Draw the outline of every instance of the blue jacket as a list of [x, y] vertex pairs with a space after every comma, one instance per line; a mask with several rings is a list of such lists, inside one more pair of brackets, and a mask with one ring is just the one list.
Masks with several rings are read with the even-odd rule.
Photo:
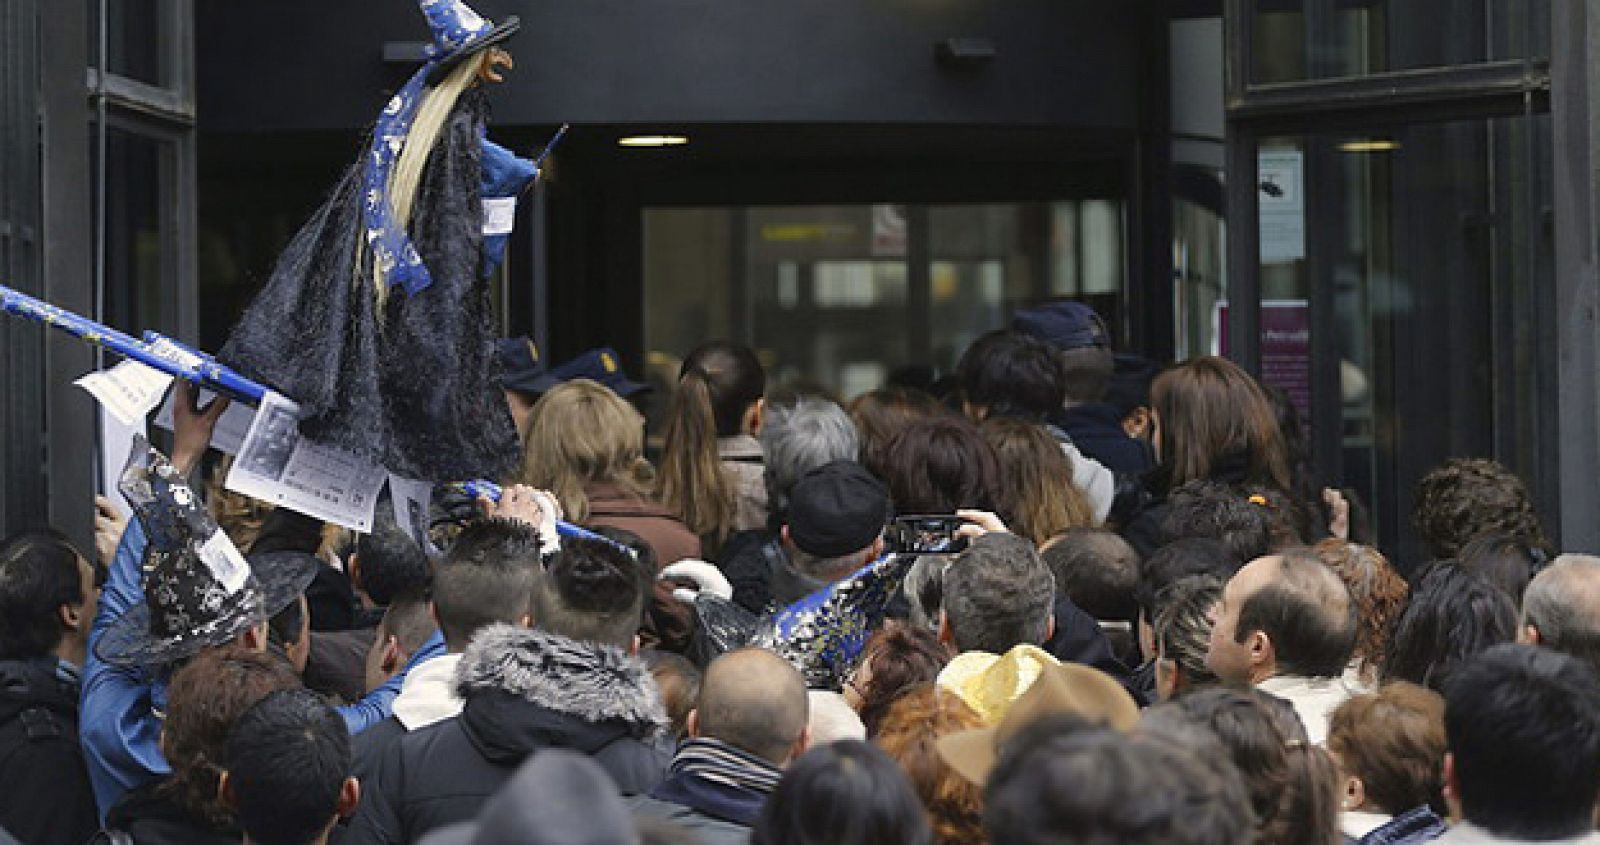
[[[166, 707], [166, 675], [106, 664], [95, 656], [95, 645], [108, 627], [130, 609], [144, 600], [140, 567], [148, 541], [142, 525], [136, 520], [130, 522], [111, 564], [89, 638], [80, 703], [80, 736], [100, 818], [128, 791], [171, 772], [159, 746], [160, 714]], [[416, 664], [445, 652], [442, 635], [436, 631], [399, 674], [355, 703], [338, 709], [353, 735], [388, 717], [406, 673]]]
[[1121, 425], [1121, 416], [1114, 406], [1103, 403], [1089, 403], [1065, 409], [1051, 416], [1051, 421], [1064, 430], [1082, 453], [1096, 460], [1114, 472], [1141, 475], [1155, 467], [1154, 451], [1148, 442], [1127, 436]]

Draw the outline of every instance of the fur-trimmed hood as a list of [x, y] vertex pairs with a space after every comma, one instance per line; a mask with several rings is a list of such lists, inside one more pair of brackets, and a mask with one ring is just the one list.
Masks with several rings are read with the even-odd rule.
[[636, 736], [658, 733], [668, 721], [657, 685], [644, 662], [615, 647], [580, 642], [534, 629], [498, 624], [481, 629], [473, 638], [456, 668], [455, 687], [458, 695], [469, 702], [488, 693], [502, 693], [554, 713], [575, 717], [590, 723], [625, 723]]

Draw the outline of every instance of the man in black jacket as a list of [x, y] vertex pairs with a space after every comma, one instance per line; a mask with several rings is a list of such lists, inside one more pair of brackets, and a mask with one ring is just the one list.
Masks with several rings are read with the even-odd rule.
[[533, 630], [497, 624], [475, 634], [456, 672], [457, 691], [465, 702], [461, 715], [403, 736], [383, 753], [371, 783], [364, 785], [362, 803], [343, 842], [352, 844], [413, 842], [434, 828], [470, 819], [527, 757], [544, 748], [563, 748], [591, 756], [611, 778], [623, 795], [647, 793], [663, 778], [672, 753], [663, 736], [668, 717], [647, 667], [636, 655], [636, 633], [646, 592], [646, 577], [629, 554], [604, 541], [567, 538], [533, 590]]
[[94, 568], [63, 536], [53, 532], [32, 532], [9, 539], [0, 549], [0, 785], [0, 826], [29, 845], [79, 845], [97, 831], [97, 812], [78, 740], [78, 697], [87, 639], [97, 599]]

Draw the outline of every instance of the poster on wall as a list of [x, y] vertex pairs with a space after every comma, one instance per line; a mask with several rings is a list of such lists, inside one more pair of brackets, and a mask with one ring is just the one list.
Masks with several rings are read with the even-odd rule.
[[[1311, 388], [1310, 306], [1307, 300], [1291, 300], [1262, 300], [1261, 305], [1260, 330], [1261, 381], [1286, 391], [1308, 431], [1311, 423]], [[1228, 356], [1230, 351], [1229, 306], [1226, 301], [1218, 301], [1213, 311], [1214, 337], [1218, 338], [1217, 355]]]
[[1258, 155], [1257, 188], [1259, 223], [1259, 259], [1262, 264], [1281, 264], [1305, 259], [1305, 205], [1303, 189], [1304, 154], [1297, 150], [1263, 150]]

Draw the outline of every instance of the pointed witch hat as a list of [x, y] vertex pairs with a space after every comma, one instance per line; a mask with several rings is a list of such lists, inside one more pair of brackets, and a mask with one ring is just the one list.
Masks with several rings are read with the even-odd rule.
[[520, 29], [520, 19], [516, 16], [508, 16], [499, 26], [489, 22], [461, 0], [420, 0], [420, 6], [433, 33], [434, 43], [429, 51], [429, 60], [433, 65], [429, 72], [427, 83], [432, 86], [440, 81], [464, 59], [484, 49], [506, 41]]
[[839, 691], [846, 677], [858, 661], [867, 639], [884, 617], [889, 603], [899, 590], [918, 555], [894, 554], [869, 564], [847, 578], [832, 584], [788, 606], [761, 624], [750, 644], [770, 650], [787, 660], [801, 672], [810, 689]]
[[204, 648], [228, 643], [249, 628], [282, 610], [304, 591], [317, 572], [316, 558], [296, 552], [279, 552], [244, 558], [218, 526], [172, 464], [141, 435], [137, 436], [119, 485], [147, 534], [148, 544], [142, 564], [144, 600], [116, 619], [95, 643], [94, 654], [107, 664], [136, 667], [163, 666], [191, 656]]

